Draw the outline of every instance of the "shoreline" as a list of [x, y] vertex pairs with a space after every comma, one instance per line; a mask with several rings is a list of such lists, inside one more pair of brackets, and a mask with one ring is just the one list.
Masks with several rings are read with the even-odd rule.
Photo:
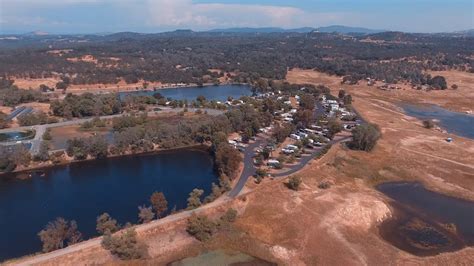
[[78, 94], [89, 93], [98, 94], [117, 93], [121, 94], [126, 93], [152, 92], [156, 91], [157, 93], [161, 90], [171, 89], [190, 88], [198, 88], [220, 86], [232, 85], [239, 86], [247, 86], [251, 87], [253, 85], [246, 83], [226, 82], [218, 84], [210, 83], [206, 83], [201, 86], [197, 84], [188, 84], [181, 86], [177, 86], [167, 85], [160, 87], [149, 88], [145, 88], [137, 89], [132, 87], [124, 88], [108, 88], [86, 89], [83, 90], [79, 89], [71, 89], [69, 92], [73, 94]]
[[[57, 164], [53, 164], [30, 167], [23, 169], [15, 170], [11, 172], [0, 172], [0, 178], [9, 178], [10, 175], [12, 178], [24, 180], [32, 178], [31, 174], [34, 172], [41, 172], [44, 170], [50, 170], [57, 167], [66, 167], [75, 164], [90, 162], [94, 161], [116, 159], [124, 158], [134, 156], [139, 156], [156, 155], [169, 152], [174, 152], [184, 150], [208, 152], [211, 156], [210, 150], [210, 146], [203, 144], [198, 144], [196, 145], [192, 145], [179, 147], [168, 149], [159, 149], [151, 151], [128, 154], [110, 155], [105, 158], [98, 159], [96, 158], [90, 158], [83, 160], [74, 160], [62, 162]], [[29, 176], [25, 178], [20, 178], [19, 176], [24, 174]]]

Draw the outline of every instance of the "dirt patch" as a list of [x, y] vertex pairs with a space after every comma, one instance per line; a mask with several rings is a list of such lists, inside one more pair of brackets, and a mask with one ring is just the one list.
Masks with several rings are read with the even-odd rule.
[[[339, 88], [344, 88], [345, 90], [364, 98], [369, 98], [373, 100], [378, 99], [388, 99], [392, 102], [402, 102], [415, 103], [435, 104], [453, 111], [466, 112], [474, 112], [474, 85], [474, 74], [465, 72], [455, 71], [447, 71], [429, 72], [432, 76], [441, 75], [447, 79], [448, 86], [448, 90], [441, 90], [425, 91], [413, 89], [409, 84], [400, 83], [393, 85], [401, 88], [393, 90], [382, 90], [374, 86], [368, 86], [365, 81], [360, 81], [358, 85], [341, 85], [341, 77], [335, 76], [331, 76], [327, 74], [311, 70], [294, 69], [288, 72], [287, 79], [289, 82], [298, 83], [323, 84], [331, 88], [336, 96]], [[450, 88], [454, 83], [459, 87], [455, 90]], [[382, 85], [379, 81], [376, 85]]]

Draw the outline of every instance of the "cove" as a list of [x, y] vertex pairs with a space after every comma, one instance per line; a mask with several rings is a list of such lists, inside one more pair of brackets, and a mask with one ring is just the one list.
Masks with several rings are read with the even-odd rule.
[[155, 190], [165, 193], [170, 211], [175, 205], [177, 210], [186, 208], [188, 194], [195, 188], [203, 189], [206, 196], [210, 193], [211, 183], [217, 181], [212, 158], [207, 151], [185, 149], [156, 153], [121, 157], [75, 163], [65, 166], [44, 169], [45, 177], [33, 173], [33, 178], [21, 180], [14, 174], [0, 176], [0, 261], [41, 251], [41, 243], [37, 234], [48, 222], [53, 220], [57, 217], [62, 217], [68, 220], [76, 220], [80, 230], [85, 240], [96, 235], [96, 217], [104, 212], [108, 213], [122, 224], [127, 222], [138, 223], [138, 205], [149, 205], [149, 197]]
[[392, 205], [395, 210], [394, 218], [386, 221], [381, 225], [380, 230], [381, 236], [396, 247], [416, 255], [423, 256], [435, 255], [444, 252], [459, 250], [465, 247], [474, 245], [474, 202], [443, 195], [427, 189], [420, 183], [416, 182], [393, 182], [379, 185], [377, 189], [393, 200]]
[[227, 101], [228, 97], [232, 97], [234, 99], [238, 99], [243, 96], [252, 96], [252, 90], [250, 86], [246, 85], [218, 85], [216, 86], [192, 87], [169, 88], [161, 89], [155, 91], [151, 91], [121, 92], [119, 97], [123, 98], [129, 95], [145, 95], [152, 96], [156, 93], [159, 93], [166, 98], [170, 98], [174, 100], [186, 100], [191, 101], [195, 100], [199, 96], [204, 96], [208, 100], [214, 100], [223, 102]]
[[423, 105], [401, 104], [401, 106], [406, 114], [423, 120], [430, 119], [435, 119], [439, 121], [439, 125], [446, 130], [451, 133], [456, 134], [463, 137], [474, 139], [474, 116], [466, 114], [455, 112], [450, 111], [435, 105]]

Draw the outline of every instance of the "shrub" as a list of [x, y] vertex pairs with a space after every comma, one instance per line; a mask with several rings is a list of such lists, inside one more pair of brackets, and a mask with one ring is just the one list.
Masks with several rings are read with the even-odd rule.
[[52, 140], [51, 131], [52, 130], [48, 128], [48, 130], [47, 128], [43, 135], [43, 140], [48, 141]]
[[142, 206], [140, 206], [138, 207], [139, 211], [139, 215], [138, 213], [139, 221], [142, 223], [147, 223], [153, 220], [155, 216], [155, 212], [154, 214], [153, 209], [150, 205], [150, 207]]
[[265, 169], [259, 168], [256, 170], [255, 177], [258, 177], [263, 178], [267, 175], [267, 171]]
[[231, 208], [227, 210], [225, 214], [221, 217], [221, 221], [224, 223], [232, 223], [236, 221], [237, 215], [238, 214], [236, 210]]
[[423, 126], [428, 129], [432, 129], [435, 125], [436, 124], [432, 121], [434, 120], [424, 120], [423, 122]]
[[210, 220], [205, 216], [201, 216], [193, 214], [188, 220], [187, 225], [186, 231], [198, 240], [204, 242], [209, 240], [217, 230], [217, 224]]
[[371, 151], [375, 146], [377, 142], [381, 135], [380, 129], [377, 125], [373, 124], [365, 124], [356, 127], [352, 132], [353, 140], [349, 143], [349, 147], [353, 149], [367, 151]]
[[97, 232], [104, 235], [110, 233], [108, 234], [114, 233], [120, 229], [120, 227], [115, 219], [114, 219], [107, 213], [103, 213], [103, 214], [97, 217], [97, 223], [96, 228]]
[[201, 196], [203, 195], [204, 191], [200, 189], [193, 189], [192, 193], [191, 191], [187, 200], [187, 209], [194, 209], [200, 207], [202, 203], [201, 202]]
[[137, 235], [135, 229], [130, 228], [116, 236], [109, 234], [111, 233], [105, 235], [101, 243], [104, 248], [109, 251], [114, 255], [123, 260], [141, 259], [141, 258], [145, 257], [146, 251], [146, 247], [137, 240]]
[[291, 176], [287, 184], [288, 188], [289, 188], [296, 191], [299, 190], [299, 187], [302, 182], [302, 179], [300, 177], [296, 176]]
[[318, 185], [318, 188], [322, 189], [326, 189], [330, 188], [330, 183], [328, 182], [322, 181], [324, 182], [320, 182]]

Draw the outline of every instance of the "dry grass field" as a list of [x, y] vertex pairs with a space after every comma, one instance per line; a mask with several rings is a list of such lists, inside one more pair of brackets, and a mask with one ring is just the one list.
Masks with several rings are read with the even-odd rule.
[[[311, 162], [298, 174], [303, 180], [300, 191], [289, 190], [285, 185], [286, 180], [267, 181], [259, 185], [252, 185], [254, 190], [234, 201], [232, 205], [241, 214], [232, 228], [219, 234], [208, 243], [202, 244], [185, 234], [185, 224], [181, 222], [140, 236], [147, 245], [150, 258], [146, 260], [126, 263], [128, 265], [165, 265], [171, 261], [196, 254], [203, 250], [218, 248], [225, 248], [237, 250], [284, 265], [470, 265], [474, 259], [474, 248], [470, 247], [454, 252], [427, 257], [418, 257], [397, 249], [380, 237], [378, 226], [382, 221], [394, 215], [389, 200], [375, 189], [374, 185], [384, 181], [407, 180], [420, 181], [430, 189], [449, 195], [474, 200], [474, 141], [423, 127], [420, 120], [404, 115], [396, 104], [407, 99], [411, 102], [427, 102], [459, 110], [472, 108], [472, 89], [468, 84], [471, 77], [460, 83], [460, 75], [447, 78], [458, 80], [459, 89], [440, 92], [424, 92], [413, 90], [385, 91], [363, 85], [341, 87], [339, 78], [310, 71], [293, 70], [288, 74], [288, 81], [296, 83], [326, 84], [336, 93], [342, 87], [353, 96], [355, 107], [366, 120], [378, 124], [382, 131], [382, 137], [373, 151], [369, 153], [349, 150], [342, 145], [335, 145], [323, 158]], [[83, 264], [103, 264], [114, 265], [119, 263], [99, 247], [74, 254], [50, 262], [45, 265], [72, 265], [76, 262]], [[332, 184], [329, 189], [322, 189], [317, 186], [324, 180]], [[443, 141], [449, 136], [455, 139], [451, 144]], [[463, 97], [470, 97], [470, 101], [462, 100]], [[465, 93], [462, 98], [458, 93]]]

